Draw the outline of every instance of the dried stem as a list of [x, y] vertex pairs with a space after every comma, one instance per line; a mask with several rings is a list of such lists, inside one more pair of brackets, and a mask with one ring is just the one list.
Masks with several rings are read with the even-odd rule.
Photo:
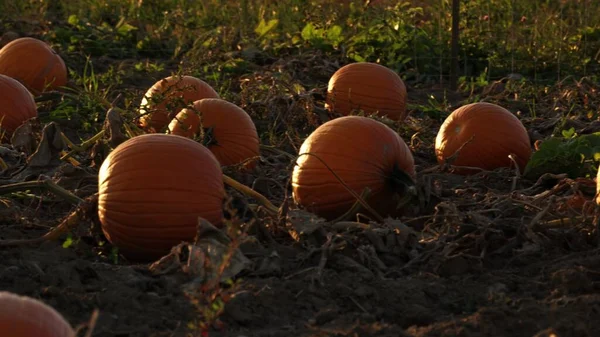
[[333, 169], [318, 156], [314, 154], [308, 152], [299, 155], [298, 157], [305, 155], [309, 155], [314, 157], [320, 161], [335, 177], [354, 198], [361, 204], [364, 209], [368, 211], [380, 222], [384, 222], [384, 218], [377, 212], [357, 193], [353, 190], [335, 173]]
[[40, 244], [44, 242], [57, 240], [63, 234], [76, 227], [96, 206], [98, 195], [96, 193], [82, 201], [75, 210], [71, 213], [56, 227], [41, 237], [33, 239], [13, 240], [0, 240], [0, 247], [16, 246], [32, 244]]
[[241, 193], [247, 196], [255, 199], [264, 206], [267, 211], [272, 215], [278, 215], [278, 208], [269, 201], [265, 196], [238, 182], [232, 178], [224, 174], [223, 175], [223, 179], [224, 183], [235, 189]]
[[14, 192], [32, 189], [44, 189], [57, 195], [70, 202], [74, 204], [78, 204], [84, 201], [77, 196], [65, 189], [50, 180], [38, 180], [34, 181], [23, 182], [11, 184], [0, 186], [0, 195], [2, 195]]
[[94, 144], [103, 137], [106, 131], [103, 129], [91, 138], [83, 142], [78, 146], [73, 143], [61, 132], [61, 136], [62, 138], [72, 150], [60, 158], [61, 160], [65, 160], [71, 157], [73, 154], [83, 152]]
[[[342, 215], [332, 221], [332, 223], [336, 223], [341, 221], [348, 220], [350, 217], [358, 212], [362, 206], [359, 200], [357, 199], [350, 209]], [[371, 190], [367, 187], [363, 191], [360, 196], [363, 200], [367, 199], [370, 194]]]

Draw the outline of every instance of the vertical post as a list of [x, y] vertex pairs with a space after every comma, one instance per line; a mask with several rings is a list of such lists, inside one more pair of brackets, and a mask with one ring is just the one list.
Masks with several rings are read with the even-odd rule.
[[459, 0], [452, 0], [452, 25], [451, 48], [451, 59], [450, 80], [450, 84], [451, 90], [457, 90], [458, 86], [458, 75], [459, 67], [458, 63], [459, 45], [459, 23], [460, 19], [459, 14], [460, 7]]

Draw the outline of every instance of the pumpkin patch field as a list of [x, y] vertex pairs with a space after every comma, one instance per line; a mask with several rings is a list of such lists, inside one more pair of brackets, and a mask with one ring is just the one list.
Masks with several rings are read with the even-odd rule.
[[[541, 337], [600, 336], [600, 30], [598, 1], [526, 2], [491, 0], [455, 1], [243, 0], [239, 1], [119, 0], [0, 1], [0, 336], [72, 336], [125, 337], [191, 336], [276, 337], [282, 336]], [[453, 18], [460, 31], [453, 41]]]

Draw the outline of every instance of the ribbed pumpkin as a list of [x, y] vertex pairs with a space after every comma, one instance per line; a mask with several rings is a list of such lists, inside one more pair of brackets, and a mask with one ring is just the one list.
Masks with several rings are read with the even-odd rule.
[[64, 317], [53, 308], [46, 304], [36, 299], [26, 296], [18, 295], [10, 292], [2, 291], [0, 294], [0, 336], [15, 337], [71, 337], [75, 336], [74, 331]]
[[[454, 160], [451, 164], [455, 166], [474, 167], [489, 170], [514, 165], [508, 155], [513, 154], [522, 173], [531, 156], [532, 152], [530, 141], [527, 131], [519, 119], [508, 110], [495, 104], [484, 102], [479, 102], [462, 106], [451, 113], [441, 126], [436, 138], [435, 149], [438, 163], [442, 164], [453, 155], [466, 143]], [[455, 173], [464, 174], [469, 174], [478, 172], [474, 170], [457, 168]]]
[[185, 137], [163, 134], [144, 134], [127, 140], [110, 153], [101, 166], [99, 173], [99, 197], [98, 210], [103, 232], [109, 241], [125, 256], [134, 260], [146, 260], [155, 259], [167, 254], [172, 247], [185, 240], [190, 241], [194, 239], [199, 217], [203, 217], [217, 227], [221, 224], [223, 216], [222, 205], [225, 195], [221, 168], [215, 157], [206, 147]]
[[[304, 142], [299, 151], [300, 155], [293, 170], [292, 180], [293, 196], [295, 202], [310, 211], [329, 220], [336, 218], [348, 211], [356, 201], [355, 197], [338, 181], [334, 175], [318, 158], [322, 159], [347, 185], [359, 195], [368, 187], [371, 191], [370, 197], [366, 200], [381, 216], [395, 215], [399, 197], [404, 197], [406, 188], [414, 183], [415, 173], [414, 160], [409, 148], [399, 135], [386, 125], [370, 118], [359, 116], [344, 116], [327, 122], [318, 127]], [[304, 153], [310, 153], [318, 156], [308, 155]]]
[[406, 105], [407, 91], [404, 83], [397, 73], [386, 67], [375, 63], [365, 62], [359, 62], [346, 65], [336, 71], [329, 81], [325, 107], [329, 112], [344, 115], [351, 115], [355, 109], [360, 109], [369, 114], [377, 114], [381, 116], [386, 116], [391, 119], [401, 121], [405, 119], [407, 115]]
[[175, 115], [189, 104], [197, 100], [205, 98], [219, 98], [218, 93], [207, 83], [193, 76], [177, 76], [173, 75], [156, 82], [146, 93], [141, 102], [140, 109], [140, 126], [149, 132], [159, 132], [168, 125]]
[[38, 115], [35, 101], [30, 92], [18, 81], [8, 76], [0, 75], [0, 140], [5, 141], [9, 140], [15, 130], [27, 120]]
[[[169, 129], [172, 134], [193, 138], [198, 138], [202, 135], [201, 143], [208, 147], [223, 166], [234, 165], [245, 162], [244, 167], [249, 169], [255, 167], [257, 161], [251, 159], [259, 156], [259, 139], [255, 125], [251, 118], [243, 109], [232, 103], [225, 100], [213, 98], [208, 98], [194, 102], [191, 109], [184, 109], [170, 122]], [[201, 124], [203, 131], [199, 128]]]
[[9, 76], [18, 80], [28, 88], [33, 94], [37, 95], [44, 91], [56, 89], [67, 84], [67, 69], [63, 60], [49, 45], [42, 41], [34, 38], [26, 37], [22, 37], [14, 40], [5, 45], [0, 51], [0, 73]]

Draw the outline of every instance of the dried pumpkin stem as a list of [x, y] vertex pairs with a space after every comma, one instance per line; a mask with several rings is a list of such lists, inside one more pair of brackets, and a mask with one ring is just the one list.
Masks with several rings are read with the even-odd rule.
[[[335, 223], [349, 219], [350, 217], [358, 212], [362, 206], [359, 200], [357, 199], [350, 209], [342, 215], [332, 221], [332, 223]], [[371, 190], [367, 187], [363, 191], [360, 196], [363, 200], [366, 200], [370, 194]]]
[[85, 151], [85, 150], [91, 146], [97, 141], [103, 137], [106, 131], [103, 129], [91, 138], [83, 142], [78, 146], [74, 144], [61, 132], [61, 136], [68, 146], [72, 148], [72, 150], [66, 154], [61, 157], [61, 160], [65, 160], [71, 157], [73, 154]]
[[463, 148], [468, 144], [474, 140], [474, 136], [471, 136], [468, 140], [461, 145], [455, 152], [444, 161], [444, 164], [448, 165], [452, 165], [452, 164], [458, 157]]
[[11, 184], [0, 186], [0, 195], [2, 195], [14, 192], [32, 189], [45, 189], [53, 193], [74, 204], [77, 204], [83, 201], [82, 199], [65, 189], [50, 180], [39, 180], [37, 181], [33, 181], [23, 182]]
[[261, 144], [260, 147], [261, 151], [262, 150], [270, 151], [274, 153], [279, 154], [286, 156], [291, 159], [294, 159], [295, 157], [295, 156], [291, 154], [277, 148], [273, 146], [265, 145]]
[[318, 156], [311, 153], [307, 152], [299, 155], [298, 158], [303, 155], [309, 155], [314, 157], [318, 159], [335, 177], [354, 198], [368, 211], [380, 222], [384, 222], [384, 218], [377, 212], [359, 195], [346, 184], [334, 171], [327, 163]]
[[13, 240], [0, 240], [0, 247], [15, 246], [34, 244], [40, 244], [47, 241], [53, 241], [59, 239], [61, 235], [76, 227], [86, 215], [91, 213], [97, 203], [98, 194], [95, 194], [82, 201], [76, 209], [65, 218], [62, 221], [59, 225], [41, 237], [33, 239]]
[[232, 178], [224, 174], [223, 175], [223, 180], [225, 184], [226, 184], [247, 196], [255, 199], [261, 203], [267, 210], [267, 211], [273, 215], [278, 214], [278, 208], [269, 201], [265, 196], [238, 182]]

